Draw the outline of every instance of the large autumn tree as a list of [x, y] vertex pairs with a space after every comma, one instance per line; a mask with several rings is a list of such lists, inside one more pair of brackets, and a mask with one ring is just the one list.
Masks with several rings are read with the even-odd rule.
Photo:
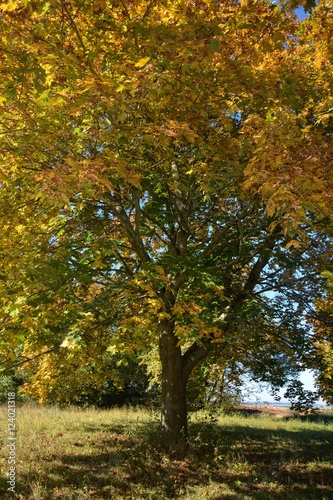
[[[2, 279], [0, 295], [4, 365], [63, 349], [88, 349], [92, 355], [97, 344], [90, 339], [101, 331], [109, 343], [109, 352], [146, 350], [158, 345], [162, 374], [162, 440], [166, 449], [182, 454], [186, 446], [186, 384], [192, 371], [214, 348], [219, 350], [227, 361], [261, 353], [262, 371], [281, 355], [297, 365], [307, 352], [309, 342], [305, 319], [321, 284], [320, 272], [328, 267], [330, 240], [324, 229], [330, 222], [332, 150], [332, 1], [319, 2], [307, 20], [298, 22], [292, 10], [298, 3], [273, 4], [269, 1], [163, 0], [77, 0], [13, 0], [1, 2], [0, 34], [1, 232]], [[266, 292], [275, 290], [275, 297], [269, 300]]]

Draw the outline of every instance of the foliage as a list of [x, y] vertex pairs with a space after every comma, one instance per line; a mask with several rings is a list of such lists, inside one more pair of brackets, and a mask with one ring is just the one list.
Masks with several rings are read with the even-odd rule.
[[189, 379], [187, 391], [189, 408], [194, 411], [205, 408], [206, 410], [218, 412], [227, 412], [232, 410], [240, 401], [240, 391], [241, 381], [240, 376], [241, 370], [237, 370], [238, 367], [228, 366], [222, 367], [218, 360], [215, 352], [215, 356], [210, 354], [192, 373]]
[[[171, 448], [186, 431], [185, 387], [192, 370], [218, 345], [226, 366], [246, 357], [255, 366], [256, 353], [263, 351], [256, 369], [266, 377], [279, 365], [275, 360], [287, 358], [294, 369], [302, 369], [310, 348], [307, 320], [322, 286], [322, 271], [329, 269], [332, 241], [327, 227], [331, 225], [332, 187], [332, 77], [331, 66], [333, 9], [331, 0], [319, 2], [306, 20], [298, 23], [292, 9], [303, 2], [286, 2], [282, 7], [267, 0], [218, 2], [214, 0], [140, 1], [95, 1], [72, 3], [66, 0], [1, 2], [1, 93], [0, 97], [1, 171], [0, 208], [2, 219], [0, 250], [4, 269], [0, 286], [2, 364], [8, 367], [50, 350], [55, 352], [83, 345], [83, 361], [91, 363], [97, 342], [88, 343], [90, 337], [102, 338], [102, 359], [109, 351], [130, 354], [160, 347], [163, 412], [162, 425], [165, 448]], [[282, 363], [277, 376], [285, 377]], [[23, 355], [15, 354], [23, 343]]]
[[92, 356], [88, 349], [82, 348], [62, 349], [58, 351], [53, 351], [28, 363], [24, 369], [26, 381], [20, 392], [27, 395], [42, 404], [59, 404], [60, 406], [75, 405], [87, 407], [93, 405], [100, 407], [109, 407], [114, 406], [156, 403], [156, 397], [152, 389], [148, 390], [148, 378], [144, 367], [137, 364], [136, 358], [112, 356], [102, 350], [99, 354], [95, 345]]
[[333, 326], [332, 321], [333, 303], [332, 299], [333, 283], [333, 277], [332, 272], [325, 271], [324, 275], [326, 279], [325, 292], [322, 297], [316, 300], [317, 316], [313, 323], [313, 334], [311, 339], [312, 347], [312, 366], [315, 371], [317, 383], [321, 397], [329, 404], [333, 404]]
[[315, 403], [319, 400], [317, 391], [312, 391], [304, 389], [304, 385], [300, 380], [296, 380], [290, 383], [284, 395], [284, 397], [291, 401], [291, 409], [301, 412], [306, 412], [304, 413], [312, 412], [316, 412], [316, 409], [314, 407]]
[[27, 400], [28, 398], [22, 395], [18, 395], [18, 391], [20, 387], [24, 384], [25, 378], [22, 373], [21, 373], [16, 370], [10, 370], [12, 371], [4, 375], [0, 375], [0, 403], [7, 403], [8, 399], [8, 393], [13, 392], [17, 393], [17, 400], [21, 402]]

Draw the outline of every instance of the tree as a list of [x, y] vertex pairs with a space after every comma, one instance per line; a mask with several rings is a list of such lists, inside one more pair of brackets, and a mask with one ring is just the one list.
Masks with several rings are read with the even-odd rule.
[[[330, 220], [332, 145], [332, 78], [327, 69], [331, 52], [332, 2], [320, 2], [307, 20], [298, 23], [288, 3], [282, 8], [265, 0], [250, 2], [203, 0], [151, 1], [99, 0], [87, 2], [14, 0], [1, 2], [1, 187], [3, 283], [1, 290], [4, 352], [8, 343], [39, 354], [71, 342], [84, 343], [90, 332], [104, 332], [109, 339], [111, 352], [159, 346], [162, 375], [162, 442], [166, 449], [181, 456], [186, 450], [187, 420], [186, 385], [192, 370], [216, 347], [227, 360], [240, 359], [250, 348], [251, 356], [263, 348], [267, 353], [262, 373], [278, 351], [298, 366], [309, 345], [306, 326], [298, 321], [307, 312], [320, 285], [330, 239], [323, 236]], [[270, 290], [279, 292], [273, 301], [266, 296]], [[4, 353], [4, 364], [13, 360]], [[30, 358], [27, 353], [16, 362]]]
[[117, 359], [103, 350], [103, 346], [97, 345], [93, 352], [83, 348], [79, 349], [61, 349], [56, 352], [52, 352], [40, 357], [32, 362], [26, 364], [26, 369], [18, 371], [25, 374], [25, 379], [19, 390], [20, 394], [27, 395], [42, 404], [57, 404], [63, 406], [70, 405], [108, 407], [127, 405], [148, 404], [156, 400], [154, 392], [148, 389], [149, 380], [143, 366], [130, 357]]

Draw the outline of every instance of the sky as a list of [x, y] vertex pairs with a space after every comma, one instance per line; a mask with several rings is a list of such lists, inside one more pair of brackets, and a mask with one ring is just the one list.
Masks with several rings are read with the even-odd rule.
[[306, 18], [307, 16], [308, 18], [308, 14], [305, 12], [303, 7], [298, 7], [300, 8], [295, 9], [295, 11], [294, 11], [296, 14], [299, 20], [302, 20]]
[[[247, 402], [266, 403], [277, 403], [273, 396], [269, 393], [269, 389], [263, 389], [263, 384], [256, 384], [252, 382], [252, 383], [247, 386], [251, 391], [251, 396], [249, 397], [246, 395], [243, 400]], [[313, 373], [309, 370], [307, 370], [300, 375], [300, 381], [303, 382], [305, 390], [315, 390]], [[290, 401], [282, 397], [286, 389], [281, 389], [280, 393], [281, 399], [278, 403], [289, 403]], [[321, 399], [318, 402], [318, 404], [326, 405]]]

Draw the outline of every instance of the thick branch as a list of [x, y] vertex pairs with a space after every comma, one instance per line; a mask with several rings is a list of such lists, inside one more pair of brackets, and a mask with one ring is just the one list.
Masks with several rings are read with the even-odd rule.
[[182, 357], [183, 369], [183, 375], [186, 381], [192, 371], [197, 364], [204, 359], [213, 348], [214, 346], [211, 341], [207, 339], [208, 340], [203, 340], [194, 342], [190, 348], [184, 353]]
[[[260, 274], [269, 261], [275, 244], [275, 239], [271, 234], [267, 239], [267, 243], [258, 259], [254, 265], [242, 290], [231, 302], [224, 310], [218, 319], [218, 321], [223, 321], [224, 325], [224, 330], [226, 331], [232, 319], [234, 309], [247, 299], [248, 296], [252, 293], [260, 278]], [[210, 339], [205, 339], [200, 341], [196, 341], [183, 355], [183, 371], [184, 377], [188, 377], [193, 369], [199, 362], [203, 360], [212, 349], [214, 345]]]
[[144, 14], [141, 20], [141, 23], [143, 23], [149, 14], [152, 7], [154, 3], [154, 0], [150, 0], [150, 1]]
[[269, 235], [266, 241], [267, 243], [264, 247], [256, 262], [253, 266], [251, 271], [242, 290], [236, 295], [228, 306], [227, 311], [225, 310], [218, 319], [228, 323], [228, 318], [232, 313], [235, 308], [243, 303], [252, 293], [255, 287], [259, 282], [261, 273], [268, 263], [271, 257], [276, 241], [273, 235]]
[[132, 246], [132, 248], [141, 260], [143, 262], [149, 262], [150, 258], [144, 247], [138, 231], [132, 224], [122, 205], [122, 199], [120, 195], [115, 194], [112, 201], [108, 202], [109, 205], [114, 215], [120, 222]]

